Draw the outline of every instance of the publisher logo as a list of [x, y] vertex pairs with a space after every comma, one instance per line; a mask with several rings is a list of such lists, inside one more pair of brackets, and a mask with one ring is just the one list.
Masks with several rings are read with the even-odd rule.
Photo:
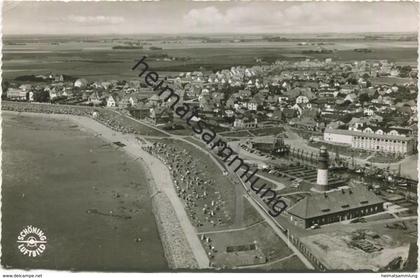
[[23, 229], [19, 234], [17, 238], [18, 248], [21, 253], [30, 257], [34, 257], [39, 256], [44, 252], [46, 248], [47, 238], [42, 230], [33, 226], [29, 225]]

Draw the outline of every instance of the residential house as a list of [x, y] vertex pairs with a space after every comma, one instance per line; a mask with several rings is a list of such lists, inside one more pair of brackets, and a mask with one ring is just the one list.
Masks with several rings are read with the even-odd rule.
[[233, 127], [236, 129], [244, 129], [255, 128], [258, 126], [258, 122], [257, 118], [247, 117], [249, 116], [247, 116], [240, 115], [236, 117], [234, 123], [233, 122]]
[[136, 104], [130, 107], [129, 111], [132, 116], [138, 119], [143, 119], [147, 118], [150, 114], [150, 108], [145, 105], [141, 103], [137, 104]]
[[102, 100], [103, 100], [101, 93], [100, 93], [96, 91], [92, 93], [88, 96], [88, 102], [92, 103], [94, 105], [98, 105], [102, 104]]
[[263, 105], [263, 101], [259, 95], [257, 93], [247, 104], [247, 106], [248, 110], [255, 111], [257, 111], [258, 107]]
[[296, 103], [297, 104], [295, 104], [290, 108], [296, 111], [298, 116], [302, 115], [304, 109], [303, 108], [301, 105]]
[[357, 95], [353, 93], [351, 93], [345, 96], [347, 97], [344, 98], [344, 102], [347, 101], [351, 101], [349, 102], [354, 103], [357, 99]]
[[120, 97], [119, 98], [118, 94], [115, 93], [110, 95], [109, 95], [106, 101], [106, 106], [109, 107], [117, 107], [118, 101], [119, 103]]
[[120, 101], [118, 103], [118, 107], [123, 108], [121, 109], [126, 109], [130, 107], [131, 107], [130, 97], [129, 96], [126, 96], [122, 97]]
[[162, 125], [171, 124], [173, 121], [173, 113], [169, 108], [161, 107], [154, 107], [150, 109], [150, 112], [148, 120], [152, 122], [155, 125]]
[[296, 104], [303, 104], [303, 103], [305, 104], [309, 102], [309, 98], [306, 96], [300, 95], [302, 96], [298, 96], [296, 99]]

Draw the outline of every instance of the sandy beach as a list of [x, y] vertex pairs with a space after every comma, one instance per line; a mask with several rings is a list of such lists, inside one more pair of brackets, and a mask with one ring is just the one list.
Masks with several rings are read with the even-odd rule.
[[[74, 122], [41, 114], [36, 115], [2, 113], [2, 128], [3, 132], [2, 145], [2, 263], [3, 267], [87, 271], [165, 271], [169, 270], [154, 213], [145, 171], [114, 144], [108, 142], [87, 132]], [[31, 258], [20, 253], [17, 247], [17, 236], [26, 225], [32, 225], [42, 230], [47, 236], [46, 252], [38, 258]]]
[[183, 269], [206, 268], [210, 265], [204, 249], [201, 244], [195, 229], [191, 224], [181, 201], [177, 196], [173, 185], [169, 171], [163, 163], [146, 152], [142, 150], [140, 141], [133, 135], [116, 132], [92, 119], [87, 117], [68, 115], [28, 113], [2, 112], [7, 113], [26, 115], [33, 117], [50, 117], [56, 119], [62, 119], [71, 121], [76, 124], [81, 130], [89, 132], [103, 139], [108, 142], [120, 142], [126, 146], [120, 148], [141, 166], [145, 171], [154, 213], [165, 254], [170, 269]]

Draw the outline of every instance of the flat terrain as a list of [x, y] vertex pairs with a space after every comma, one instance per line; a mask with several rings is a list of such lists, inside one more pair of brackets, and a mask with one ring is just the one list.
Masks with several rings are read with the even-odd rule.
[[[257, 223], [245, 230], [211, 234], [209, 236], [218, 251], [215, 256], [214, 262], [218, 265], [222, 265], [230, 267], [241, 265], [252, 265], [257, 266], [266, 263], [266, 260], [275, 261], [281, 258], [285, 258], [293, 253], [287, 246], [274, 232], [267, 223]], [[258, 247], [254, 250], [250, 250], [246, 252], [242, 251], [233, 252], [228, 250], [228, 248], [237, 248], [240, 246], [248, 246], [253, 244], [254, 244]], [[289, 269], [284, 266], [281, 268], [276, 269], [287, 270]], [[306, 268], [302, 265], [301, 271]]]
[[[168, 269], [152, 211], [147, 184], [139, 164], [131, 159], [115, 145], [107, 143], [83, 130], [72, 122], [55, 119], [45, 116], [17, 116], [13, 114], [3, 113], [3, 174], [2, 197], [2, 265], [8, 267], [74, 270], [131, 271], [164, 271]], [[18, 233], [27, 225], [32, 225], [44, 230], [48, 239], [46, 251], [41, 257], [30, 258], [19, 253], [16, 242]]]
[[[95, 80], [118, 79], [138, 79], [131, 69], [135, 61], [145, 55], [167, 55], [176, 60], [149, 59], [149, 64], [151, 68], [164, 74], [182, 71], [190, 71], [201, 70], [208, 71], [224, 69], [232, 66], [245, 65], [251, 66], [256, 64], [256, 59], [260, 58], [269, 63], [279, 60], [302, 60], [308, 58], [324, 59], [329, 57], [335, 60], [347, 61], [354, 60], [385, 59], [403, 64], [411, 63], [417, 60], [417, 41], [360, 40], [348, 38], [333, 39], [328, 45], [323, 45], [322, 49], [331, 50], [331, 53], [303, 53], [303, 51], [314, 50], [319, 50], [321, 46], [313, 45], [298, 45], [307, 39], [292, 41], [271, 42], [265, 41], [254, 41], [234, 43], [225, 40], [217, 43], [206, 43], [199, 40], [182, 39], [175, 41], [165, 41], [165, 37], [160, 39], [137, 36], [127, 40], [147, 42], [147, 46], [142, 49], [115, 50], [111, 47], [121, 44], [116, 40], [112, 40], [100, 37], [89, 39], [75, 37], [70, 39], [56, 38], [46, 38], [42, 41], [38, 38], [7, 38], [3, 51], [3, 74], [6, 79], [29, 74], [45, 74], [52, 72]], [[373, 52], [354, 52], [355, 48], [367, 48]], [[163, 50], [150, 50], [149, 46], [161, 47]], [[12, 44], [16, 42], [23, 43], [19, 45]]]

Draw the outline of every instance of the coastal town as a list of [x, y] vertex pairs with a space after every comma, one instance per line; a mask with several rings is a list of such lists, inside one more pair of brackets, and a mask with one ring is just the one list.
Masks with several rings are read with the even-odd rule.
[[[66, 114], [88, 117], [119, 133], [134, 135], [141, 150], [158, 159], [169, 171], [174, 192], [182, 203], [192, 228], [201, 245], [202, 252], [193, 256], [191, 264], [203, 268], [225, 269], [300, 270], [310, 269], [319, 271], [342, 270], [398, 271], [412, 268], [417, 253], [416, 238], [408, 236], [417, 234], [417, 67], [399, 65], [385, 60], [343, 62], [328, 58], [322, 60], [278, 61], [247, 66], [237, 66], [212, 72], [194, 71], [165, 76], [165, 82], [181, 97], [175, 105], [173, 99], [158, 94], [133, 72], [133, 80], [90, 81], [60, 73], [47, 73], [3, 81], [2, 111]], [[244, 182], [237, 173], [223, 163], [223, 150], [207, 146], [173, 110], [185, 104], [192, 108], [196, 116], [195, 121], [204, 120], [252, 170], [259, 170], [256, 183]], [[270, 203], [278, 196], [286, 205], [275, 218], [270, 211]], [[114, 143], [125, 149], [127, 143], [119, 141]], [[173, 267], [186, 268], [183, 264], [172, 262]], [[249, 177], [249, 167], [240, 169]], [[340, 246], [342, 251], [328, 252]], [[359, 263], [347, 265], [349, 259]]]
[[[307, 145], [323, 143], [352, 157], [362, 157], [370, 152], [374, 152], [369, 161], [385, 163], [396, 162], [416, 152], [417, 122], [417, 88], [416, 77], [419, 69], [408, 66], [398, 66], [385, 60], [377, 61], [355, 61], [351, 63], [334, 62], [330, 57], [324, 61], [308, 60], [290, 63], [277, 61], [273, 64], [248, 67], [234, 67], [213, 73], [193, 72], [184, 72], [174, 76], [167, 76], [166, 81], [182, 99], [175, 104], [180, 107], [184, 103], [197, 110], [199, 118], [203, 119], [216, 130], [225, 134], [229, 137], [253, 137], [252, 130], [259, 129], [273, 130], [272, 135], [276, 135], [275, 130], [286, 126], [295, 130], [302, 136], [310, 141]], [[88, 82], [84, 79], [77, 79], [59, 74], [50, 73], [45, 75], [27, 76], [21, 79], [35, 80], [31, 82], [12, 80], [4, 81], [3, 100], [98, 107], [115, 110], [173, 133], [190, 135], [191, 129], [181, 123], [169, 108], [170, 103], [165, 102], [164, 96], [159, 97], [154, 90], [139, 80], [116, 80]], [[357, 150], [358, 154], [348, 155], [353, 150]]]
[[418, 176], [419, 4], [412, 1], [121, 1], [9, 1], [2, 2], [1, 137], [1, 273], [3, 277], [26, 278], [65, 276], [190, 275], [274, 275], [308, 277], [312, 275], [349, 276], [418, 277]]

